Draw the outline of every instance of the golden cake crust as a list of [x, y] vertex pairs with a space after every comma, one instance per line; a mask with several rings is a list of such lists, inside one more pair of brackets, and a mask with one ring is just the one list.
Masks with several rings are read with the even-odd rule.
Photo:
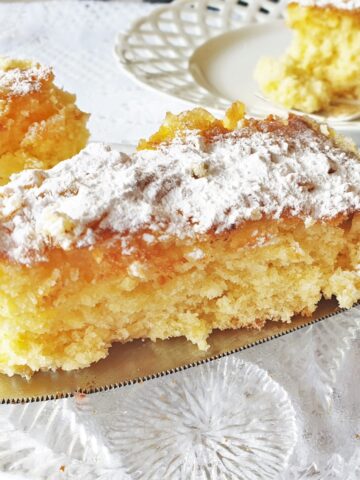
[[86, 144], [89, 134], [86, 125], [88, 115], [81, 111], [75, 104], [75, 96], [60, 89], [54, 85], [54, 74], [52, 69], [26, 60], [2, 59], [0, 63], [0, 184], [6, 184], [12, 174], [27, 168], [50, 168], [63, 159], [69, 158], [79, 152]]

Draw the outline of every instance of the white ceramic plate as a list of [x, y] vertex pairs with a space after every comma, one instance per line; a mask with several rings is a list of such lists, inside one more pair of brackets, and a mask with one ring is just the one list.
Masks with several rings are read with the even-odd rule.
[[[278, 3], [267, 0], [250, 0], [239, 3], [235, 0], [178, 0], [173, 3], [154, 10], [150, 15], [135, 22], [126, 34], [119, 37], [116, 46], [116, 53], [125, 70], [136, 79], [149, 87], [195, 104], [217, 111], [224, 111], [232, 100], [239, 99], [247, 105], [248, 115], [262, 117], [270, 113], [285, 113], [284, 109], [270, 104], [256, 97], [259, 88], [253, 78], [254, 67], [261, 56], [278, 56], [289, 43], [290, 35], [281, 19], [286, 1], [282, 0]], [[360, 121], [329, 123], [342, 133], [350, 136], [360, 144]]]
[[[278, 56], [284, 51], [284, 45], [289, 44], [291, 35], [284, 25], [282, 19], [264, 24], [248, 25], [236, 30], [228, 32], [209, 40], [195, 50], [189, 61], [189, 69], [196, 82], [215, 96], [223, 98], [227, 104], [239, 99], [247, 105], [248, 114], [252, 116], [262, 116], [274, 111], [275, 107], [270, 106], [257, 96], [258, 88], [253, 77], [256, 64], [261, 56]], [[213, 106], [208, 102], [207, 107], [211, 108]]]
[[[195, 80], [189, 68], [189, 60], [197, 49], [209, 40], [222, 34], [252, 24], [261, 24], [281, 17], [285, 0], [275, 3], [269, 0], [252, 0], [238, 4], [237, 0], [178, 0], [170, 4], [156, 9], [149, 15], [136, 21], [126, 34], [119, 36], [115, 50], [118, 57], [125, 70], [136, 79], [149, 87], [187, 101], [222, 111], [228, 107], [229, 100], [217, 92], [212, 92]], [[248, 55], [253, 57], [255, 52], [249, 51]]]

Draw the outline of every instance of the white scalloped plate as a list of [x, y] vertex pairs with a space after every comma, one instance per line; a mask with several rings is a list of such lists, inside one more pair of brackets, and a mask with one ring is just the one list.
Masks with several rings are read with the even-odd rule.
[[[195, 50], [189, 61], [189, 70], [197, 83], [218, 98], [226, 109], [231, 102], [239, 99], [247, 105], [248, 114], [252, 116], [261, 116], [265, 114], [274, 113], [277, 108], [270, 105], [257, 96], [258, 88], [254, 80], [253, 75], [255, 68], [260, 56], [278, 56], [284, 51], [284, 45], [289, 43], [291, 35], [280, 19], [263, 24], [257, 24], [245, 26], [239, 29], [228, 32], [209, 40]], [[213, 105], [208, 102], [206, 106], [212, 109]], [[284, 113], [283, 108], [278, 113]]]
[[171, 4], [156, 9], [149, 15], [136, 21], [125, 35], [119, 35], [115, 49], [117, 55], [125, 70], [142, 83], [157, 90], [187, 101], [222, 111], [228, 105], [229, 101], [204, 87], [195, 80], [189, 69], [189, 61], [196, 49], [212, 38], [250, 24], [261, 24], [281, 17], [285, 0], [275, 3], [270, 0], [250, 0], [239, 3], [235, 0], [177, 0]]
[[[178, 0], [173, 3], [156, 9], [148, 16], [136, 21], [127, 33], [119, 36], [115, 50], [124, 69], [136, 79], [149, 87], [178, 98], [213, 110], [224, 111], [232, 100], [239, 99], [246, 104], [248, 114], [258, 118], [273, 113], [284, 114], [285, 110], [257, 97], [258, 88], [253, 76], [255, 66], [260, 57], [265, 55], [278, 56], [289, 43], [290, 35], [281, 19], [286, 1], [282, 0], [278, 3], [268, 0], [249, 0], [239, 3], [235, 0]], [[351, 136], [360, 143], [360, 121], [349, 122], [329, 121], [329, 123], [342, 133]]]

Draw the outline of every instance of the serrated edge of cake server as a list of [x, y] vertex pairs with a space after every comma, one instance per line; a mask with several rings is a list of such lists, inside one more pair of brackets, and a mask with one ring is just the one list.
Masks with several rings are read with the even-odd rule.
[[302, 325], [297, 325], [284, 331], [263, 338], [234, 349], [229, 350], [216, 355], [167, 370], [160, 371], [154, 374], [142, 376], [116, 383], [85, 389], [80, 389], [70, 392], [33, 397], [13, 398], [6, 398], [0, 399], [0, 404], [22, 404], [62, 399], [74, 397], [77, 394], [84, 394], [86, 395], [103, 392], [140, 383], [169, 375], [211, 362], [267, 342], [283, 336], [297, 331], [344, 312], [349, 311], [355, 307], [360, 305], [360, 301], [353, 305], [350, 309], [340, 308], [333, 312], [316, 319], [305, 321]]

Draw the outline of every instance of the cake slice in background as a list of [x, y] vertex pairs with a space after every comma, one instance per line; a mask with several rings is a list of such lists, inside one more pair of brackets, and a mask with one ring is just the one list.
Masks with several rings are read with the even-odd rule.
[[11, 174], [30, 168], [50, 168], [59, 162], [76, 154], [86, 145], [89, 135], [86, 125], [88, 115], [79, 110], [75, 103], [75, 96], [61, 89], [54, 85], [54, 75], [51, 68], [45, 67], [27, 60], [17, 60], [2, 58], [0, 62], [0, 184], [4, 184], [8, 181]]
[[[356, 100], [360, 101], [360, 0], [299, 0], [288, 5], [286, 13], [286, 23], [294, 32], [292, 42], [285, 54], [280, 59], [264, 58], [258, 63], [255, 73], [255, 77], [263, 93], [272, 101], [287, 108], [309, 113], [329, 110], [336, 113], [336, 109], [330, 106], [340, 103]], [[349, 111], [353, 112], [354, 106], [349, 105]], [[340, 107], [344, 112], [344, 104]]]
[[152, 340], [183, 336], [203, 349], [207, 348], [207, 338], [213, 329], [261, 328], [267, 320], [290, 322], [294, 314], [311, 315], [322, 296], [336, 296], [341, 306], [349, 307], [360, 298], [360, 159], [355, 148], [326, 128], [301, 117], [291, 114], [287, 120], [271, 116], [263, 120], [245, 119], [242, 104], [234, 104], [223, 122], [202, 109], [168, 116], [164, 125], [147, 141], [142, 141], [137, 152], [129, 156], [103, 145], [91, 144], [76, 156], [48, 170], [29, 170], [16, 175], [10, 183], [0, 189], [0, 371], [11, 375], [17, 373], [28, 376], [38, 370], [82, 368], [106, 356], [112, 343], [148, 338]]

